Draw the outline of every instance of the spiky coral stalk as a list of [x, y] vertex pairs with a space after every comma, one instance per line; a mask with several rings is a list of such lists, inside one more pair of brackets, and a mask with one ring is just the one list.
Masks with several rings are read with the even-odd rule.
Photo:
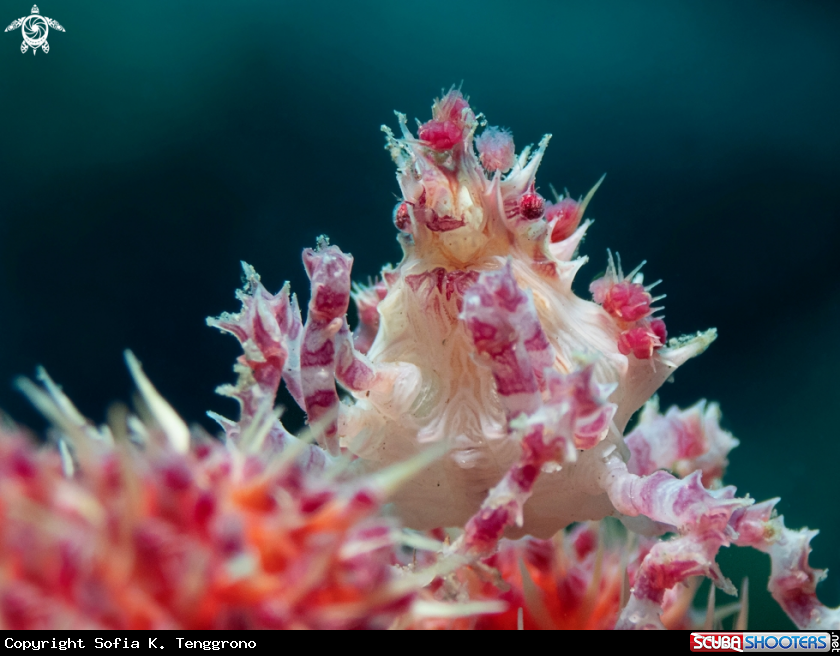
[[[320, 475], [302, 442], [260, 448], [195, 436], [183, 449], [160, 425], [160, 406], [145, 423], [119, 409], [112, 412], [110, 425], [100, 433], [108, 438], [74, 442], [72, 467], [55, 451], [37, 449], [13, 429], [5, 429], [0, 441], [0, 493], [3, 528], [0, 544], [3, 566], [0, 582], [0, 617], [6, 628], [385, 628], [410, 607], [417, 585], [391, 568], [399, 537], [396, 524], [379, 516], [378, 510], [387, 491], [383, 477], [340, 483]], [[41, 405], [68, 419], [69, 402], [62, 395], [50, 397], [24, 382], [27, 392]]]

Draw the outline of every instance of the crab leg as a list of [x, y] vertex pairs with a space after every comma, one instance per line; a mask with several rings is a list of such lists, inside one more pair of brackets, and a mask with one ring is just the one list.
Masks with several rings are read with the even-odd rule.
[[319, 238], [316, 249], [306, 249], [303, 254], [303, 262], [311, 282], [311, 295], [301, 348], [300, 371], [303, 405], [308, 417], [308, 423], [323, 422], [324, 428], [319, 440], [331, 455], [337, 455], [340, 451], [337, 430], [338, 409], [340, 404], [335, 384], [336, 360], [336, 336], [346, 323], [345, 317], [350, 301], [350, 274], [353, 258], [343, 253], [338, 247], [330, 246], [325, 238]]
[[[606, 434], [616, 406], [605, 401], [607, 391], [593, 382], [591, 364], [564, 377], [552, 369], [543, 369], [540, 386], [531, 357], [539, 361], [550, 347], [541, 328], [531, 298], [518, 287], [509, 264], [500, 271], [482, 275], [477, 284], [468, 290], [464, 299], [464, 319], [479, 354], [490, 366], [507, 415], [510, 432], [519, 438], [522, 454], [499, 483], [491, 490], [478, 512], [467, 523], [464, 534], [452, 547], [454, 551], [479, 556], [490, 554], [508, 526], [522, 525], [524, 504], [531, 495], [539, 473], [546, 466], [576, 460], [576, 449], [592, 448]], [[547, 397], [544, 402], [539, 387], [545, 388]], [[536, 347], [529, 351], [526, 340]]]
[[[223, 313], [219, 318], [207, 318], [207, 324], [234, 335], [242, 345], [243, 351], [235, 366], [239, 379], [236, 385], [224, 385], [217, 390], [220, 394], [234, 398], [240, 403], [241, 415], [238, 423], [214, 413], [207, 413], [222, 426], [228, 438], [237, 444], [244, 436], [267, 429], [263, 438], [266, 443], [282, 450], [298, 440], [285, 429], [279, 420], [270, 417], [282, 379], [293, 396], [302, 406], [300, 376], [300, 345], [303, 329], [296, 296], [290, 296], [287, 284], [276, 294], [268, 293], [253, 267], [242, 262], [246, 282], [244, 289], [236, 292], [243, 308], [237, 313]], [[324, 452], [315, 445], [307, 445], [306, 468], [323, 468], [327, 461]]]
[[768, 588], [774, 598], [793, 621], [799, 629], [824, 630], [840, 626], [840, 608], [828, 608], [819, 602], [816, 593], [816, 585], [826, 577], [826, 570], [813, 570], [807, 561], [811, 550], [810, 541], [819, 532], [806, 529], [792, 530], [785, 527], [783, 516], [776, 516], [774, 508], [779, 499], [775, 498], [735, 513], [732, 524], [738, 533], [735, 543], [739, 546], [750, 546], [771, 556], [771, 573]]
[[726, 592], [733, 595], [737, 592], [731, 582], [723, 576], [715, 560], [719, 548], [732, 544], [738, 535], [730, 523], [734, 513], [753, 504], [753, 499], [735, 497], [736, 489], [732, 486], [710, 491], [703, 487], [699, 469], [682, 480], [661, 470], [644, 477], [631, 474], [623, 461], [614, 452], [607, 457], [606, 491], [617, 510], [630, 517], [644, 516], [672, 528], [678, 535], [669, 540], [656, 543], [639, 566], [629, 601], [618, 620], [616, 628], [663, 628], [660, 618], [665, 591], [693, 576], [706, 576]]
[[490, 366], [508, 421], [522, 413], [531, 414], [539, 408], [541, 400], [539, 383], [530, 355], [526, 347], [523, 332], [533, 344], [540, 344], [546, 340], [539, 323], [531, 298], [519, 287], [514, 279], [511, 266], [509, 261], [501, 271], [482, 275], [478, 282], [464, 294], [464, 320], [471, 335], [480, 358]]

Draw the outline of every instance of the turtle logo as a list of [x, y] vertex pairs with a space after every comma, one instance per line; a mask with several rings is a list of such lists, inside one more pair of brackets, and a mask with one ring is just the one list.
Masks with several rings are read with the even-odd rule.
[[34, 55], [38, 48], [42, 48], [45, 53], [49, 53], [49, 45], [46, 39], [50, 28], [63, 32], [66, 30], [57, 21], [41, 15], [38, 6], [34, 4], [30, 15], [18, 19], [12, 22], [5, 30], [5, 33], [20, 27], [23, 35], [23, 42], [21, 45], [21, 52], [25, 54], [30, 47]]

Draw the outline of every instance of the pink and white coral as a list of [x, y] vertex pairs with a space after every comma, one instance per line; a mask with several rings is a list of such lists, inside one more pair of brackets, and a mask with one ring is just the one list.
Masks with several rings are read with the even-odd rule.
[[342, 482], [325, 479], [326, 460], [294, 437], [279, 441], [269, 421], [258, 427], [244, 427], [241, 435], [225, 443], [189, 429], [158, 395], [129, 353], [129, 363], [142, 396], [140, 418], [119, 405], [111, 409], [108, 425], [98, 428], [82, 419], [70, 402], [46, 376], [47, 392], [24, 380], [21, 387], [61, 431], [60, 450], [39, 450], [14, 426], [0, 426], [0, 626], [7, 629], [97, 628], [102, 629], [345, 628], [386, 628], [409, 609], [418, 586], [393, 570], [393, 555], [400, 542], [398, 526], [377, 512], [393, 480], [386, 476]]
[[[551, 612], [568, 614], [567, 606], [550, 601], [562, 589], [586, 608], [599, 608], [593, 624], [636, 629], [691, 625], [681, 585], [703, 575], [730, 594], [736, 591], [714, 561], [721, 546], [752, 546], [772, 556], [770, 591], [800, 628], [840, 628], [840, 610], [823, 607], [814, 590], [824, 574], [808, 567], [810, 531], [791, 531], [773, 512], [774, 501], [756, 504], [722, 483], [728, 453], [738, 442], [720, 427], [718, 406], [705, 403], [660, 415], [654, 394], [679, 366], [705, 350], [716, 337], [715, 329], [671, 340], [639, 267], [627, 275], [609, 254], [606, 273], [591, 284], [592, 301], [575, 295], [571, 283], [587, 259], [576, 254], [590, 223], [582, 217], [596, 187], [580, 201], [558, 196], [548, 203], [536, 187], [536, 174], [551, 135], [515, 156], [510, 132], [487, 126], [455, 88], [434, 103], [432, 117], [413, 134], [399, 113], [400, 136], [385, 126], [386, 146], [397, 166], [401, 198], [393, 213], [404, 258], [369, 286], [351, 286], [352, 258], [323, 238], [302, 257], [312, 288], [305, 322], [288, 287], [271, 295], [248, 264], [241, 311], [207, 321], [240, 340], [244, 352], [235, 366], [239, 381], [218, 391], [239, 400], [242, 414], [236, 422], [216, 415], [228, 443], [255, 461], [253, 472], [242, 464], [231, 485], [247, 484], [250, 471], [261, 483], [259, 512], [287, 497], [291, 514], [264, 520], [307, 524], [311, 505], [344, 504], [321, 528], [345, 527], [337, 540], [367, 540], [392, 554], [362, 567], [376, 585], [356, 601], [350, 624], [407, 626], [474, 616], [491, 608], [464, 601], [524, 603], [531, 623], [559, 627]], [[645, 536], [628, 555], [615, 550], [593, 557], [591, 527], [562, 534], [569, 524], [616, 518], [630, 531]], [[391, 529], [374, 517], [386, 494], [400, 523], [413, 530], [430, 530], [441, 543], [414, 538], [432, 551], [409, 564], [399, 561]], [[159, 428], [182, 457], [189, 457], [189, 431], [129, 361]], [[273, 407], [281, 381], [304, 411], [317, 445], [303, 443], [285, 429]], [[48, 397], [28, 385], [27, 392], [64, 433], [88, 430], [52, 388]], [[299, 565], [329, 590], [318, 599], [335, 601], [335, 588], [356, 580], [340, 560]], [[544, 554], [528, 561], [510, 595], [488, 592], [487, 581], [510, 580], [512, 565], [528, 549]], [[348, 614], [292, 615], [285, 601], [284, 616], [305, 625], [330, 625], [324, 617], [346, 620]], [[409, 608], [440, 608], [436, 602], [461, 602], [461, 609], [400, 615]], [[580, 575], [560, 582], [557, 563], [571, 558]], [[359, 326], [352, 333], [345, 316], [352, 296], [359, 311]], [[259, 534], [269, 552], [289, 536]], [[350, 510], [360, 493], [370, 501], [358, 517]], [[625, 436], [628, 421], [644, 405], [637, 427]], [[391, 580], [398, 571], [416, 586], [410, 589]], [[427, 566], [423, 591], [415, 576], [418, 565]], [[292, 489], [282, 479], [287, 470], [299, 472]], [[331, 556], [358, 552], [337, 542]], [[97, 470], [96, 460], [78, 457], [83, 466]], [[140, 468], [156, 476], [153, 458]], [[275, 454], [282, 466], [271, 465], [265, 454]]]

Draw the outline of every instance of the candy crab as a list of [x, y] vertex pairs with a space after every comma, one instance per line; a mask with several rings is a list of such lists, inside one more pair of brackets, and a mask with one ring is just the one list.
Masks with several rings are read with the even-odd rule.
[[[516, 156], [510, 132], [487, 125], [457, 89], [435, 102], [432, 117], [413, 134], [399, 113], [400, 136], [383, 126], [403, 196], [393, 213], [405, 257], [396, 267], [386, 267], [377, 283], [351, 289], [351, 258], [323, 238], [302, 256], [312, 287], [306, 323], [287, 287], [272, 296], [247, 264], [242, 312], [209, 320], [212, 325], [236, 335], [243, 345], [238, 384], [220, 390], [240, 400], [243, 415], [237, 423], [218, 417], [231, 440], [268, 418], [281, 380], [319, 430], [319, 442], [330, 458], [345, 457], [357, 471], [377, 470], [443, 445], [444, 454], [398, 491], [393, 499], [397, 515], [411, 529], [464, 528], [445, 553], [480, 559], [493, 553], [500, 539], [530, 534], [545, 539], [572, 523], [616, 516], [632, 531], [650, 536], [670, 532], [677, 536], [653, 545], [635, 572], [632, 593], [617, 626], [661, 626], [659, 616], [666, 591], [692, 576], [705, 575], [729, 593], [735, 589], [714, 563], [718, 549], [731, 544], [751, 545], [773, 557], [772, 593], [799, 626], [840, 626], [840, 613], [819, 605], [814, 588], [823, 575], [807, 566], [809, 531], [790, 532], [772, 510], [775, 501], [756, 505], [720, 484], [728, 451], [736, 442], [718, 426], [715, 405], [661, 415], [649, 404], [637, 429], [625, 440], [627, 421], [684, 362], [704, 351], [715, 338], [715, 329], [668, 341], [664, 321], [656, 316], [655, 300], [638, 269], [626, 275], [610, 254], [605, 275], [591, 284], [592, 301], [577, 297], [571, 283], [586, 259], [575, 254], [591, 222], [581, 220], [595, 188], [582, 200], [556, 196], [549, 202], [536, 190], [535, 176], [550, 136]], [[280, 444], [291, 439], [279, 421], [272, 421], [267, 439]], [[345, 317], [352, 294], [361, 322], [352, 334]], [[348, 393], [340, 400], [337, 384]]]
[[[322, 445], [334, 456], [344, 448], [373, 468], [406, 459], [433, 443], [446, 442], [450, 452], [403, 490], [396, 502], [402, 519], [412, 527], [463, 526], [518, 457], [520, 448], [510, 421], [539, 412], [561, 375], [579, 371], [586, 360], [592, 362], [580, 395], [591, 393], [600, 400], [585, 411], [588, 425], [579, 431], [576, 444], [545, 469], [524, 509], [524, 522], [518, 532], [548, 537], [571, 522], [599, 518], [616, 513], [603, 484], [605, 450], [616, 449], [627, 457], [621, 436], [629, 418], [684, 361], [704, 350], [714, 338], [714, 330], [665, 345], [664, 321], [652, 318], [651, 296], [637, 271], [626, 277], [612, 261], [605, 277], [592, 284], [597, 303], [575, 297], [570, 284], [586, 258], [571, 259], [590, 222], [579, 225], [592, 191], [582, 203], [566, 197], [549, 204], [535, 191], [535, 175], [549, 139], [547, 135], [532, 156], [528, 148], [516, 159], [511, 134], [491, 127], [474, 141], [474, 132], [481, 124], [459, 91], [452, 91], [434, 105], [434, 118], [411, 135], [401, 114], [402, 139], [385, 130], [404, 199], [393, 213], [405, 258], [396, 268], [386, 268], [379, 283], [354, 289], [361, 323], [351, 337], [345, 317], [351, 295], [350, 270], [353, 259], [322, 239], [317, 249], [304, 251], [304, 261], [313, 289], [306, 326], [302, 326], [294, 301], [274, 299], [283, 308], [275, 341], [289, 353], [283, 372], [288, 388], [312, 420], [329, 419]], [[339, 403], [336, 381], [352, 395], [351, 402]], [[228, 316], [218, 327], [231, 327]]]

